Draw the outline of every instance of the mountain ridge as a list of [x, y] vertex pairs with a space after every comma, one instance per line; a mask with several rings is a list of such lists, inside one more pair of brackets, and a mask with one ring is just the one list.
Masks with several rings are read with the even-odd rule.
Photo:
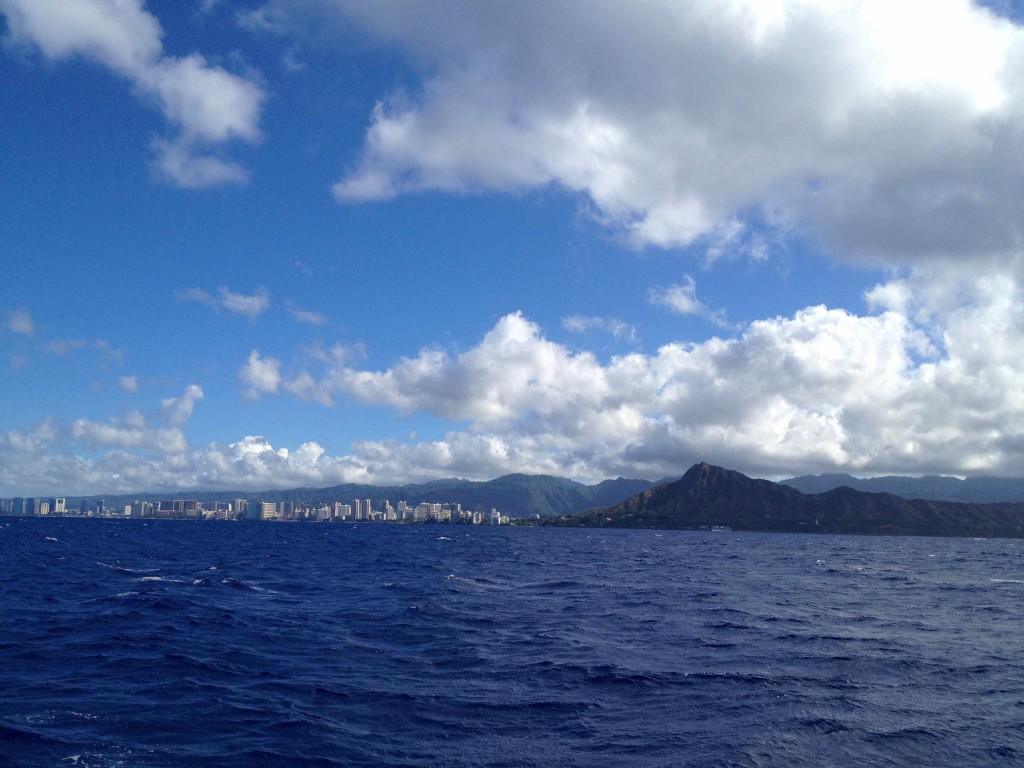
[[849, 474], [829, 473], [827, 474], [798, 476], [780, 481], [805, 493], [821, 493], [844, 485], [860, 491], [878, 493], [889, 493], [909, 499], [924, 499], [970, 503], [1024, 502], [1024, 479], [991, 477], [984, 476], [961, 478], [939, 475], [927, 475], [919, 477], [889, 475], [870, 478], [857, 478]]
[[1003, 503], [980, 504], [905, 498], [888, 493], [868, 493], [844, 485], [818, 494], [807, 494], [786, 484], [751, 478], [736, 471], [703, 463], [692, 466], [680, 480], [647, 489], [617, 504], [580, 513], [559, 520], [556, 524], [604, 527], [693, 529], [726, 527], [734, 530], [776, 532], [808, 532], [841, 534], [1024, 537], [1024, 503]]

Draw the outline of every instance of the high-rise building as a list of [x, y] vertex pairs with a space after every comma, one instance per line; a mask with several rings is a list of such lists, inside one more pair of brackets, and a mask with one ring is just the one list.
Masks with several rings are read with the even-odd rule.
[[277, 504], [274, 502], [261, 502], [261, 519], [264, 520], [276, 519], [278, 515]]

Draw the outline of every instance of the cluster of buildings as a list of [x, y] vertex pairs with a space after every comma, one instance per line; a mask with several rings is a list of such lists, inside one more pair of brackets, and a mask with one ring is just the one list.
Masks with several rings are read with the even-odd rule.
[[423, 502], [413, 507], [405, 501], [399, 501], [395, 507], [386, 499], [380, 507], [374, 508], [372, 499], [356, 499], [349, 503], [338, 501], [312, 506], [290, 502], [260, 502], [258, 519], [269, 520], [365, 521], [380, 522], [421, 522], [483, 524], [507, 524], [510, 520], [493, 508], [488, 512], [463, 510], [460, 503], [435, 503]]
[[425, 502], [412, 506], [401, 500], [394, 507], [387, 499], [375, 509], [371, 499], [355, 499], [348, 504], [339, 501], [310, 504], [303, 502], [251, 502], [241, 497], [228, 501], [204, 502], [192, 499], [172, 499], [153, 502], [137, 501], [113, 508], [106, 505], [104, 500], [85, 500], [69, 506], [65, 497], [17, 497], [10, 499], [0, 499], [0, 515], [119, 517], [130, 518], [268, 520], [307, 521], [427, 522], [436, 523], [489, 524], [507, 524], [510, 519], [493, 508], [488, 512], [463, 510], [460, 503], [435, 503]]

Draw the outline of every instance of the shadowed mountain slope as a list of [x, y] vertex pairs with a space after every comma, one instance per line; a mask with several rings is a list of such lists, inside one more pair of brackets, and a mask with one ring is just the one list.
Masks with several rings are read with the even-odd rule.
[[750, 478], [738, 472], [705, 464], [696, 464], [678, 481], [654, 487], [613, 506], [592, 510], [561, 520], [561, 524], [606, 527], [673, 528], [689, 529], [718, 526], [747, 531], [807, 532], [849, 534], [1024, 537], [1024, 503], [974, 504], [907, 499], [884, 493], [867, 493], [844, 487], [817, 494], [805, 494], [787, 485]]

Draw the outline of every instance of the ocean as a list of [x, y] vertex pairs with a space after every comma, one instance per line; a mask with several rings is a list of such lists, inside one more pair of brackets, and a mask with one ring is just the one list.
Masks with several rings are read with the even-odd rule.
[[0, 517], [0, 766], [291, 768], [375, 766], [1024, 766], [1024, 541], [432, 525], [151, 521]]

